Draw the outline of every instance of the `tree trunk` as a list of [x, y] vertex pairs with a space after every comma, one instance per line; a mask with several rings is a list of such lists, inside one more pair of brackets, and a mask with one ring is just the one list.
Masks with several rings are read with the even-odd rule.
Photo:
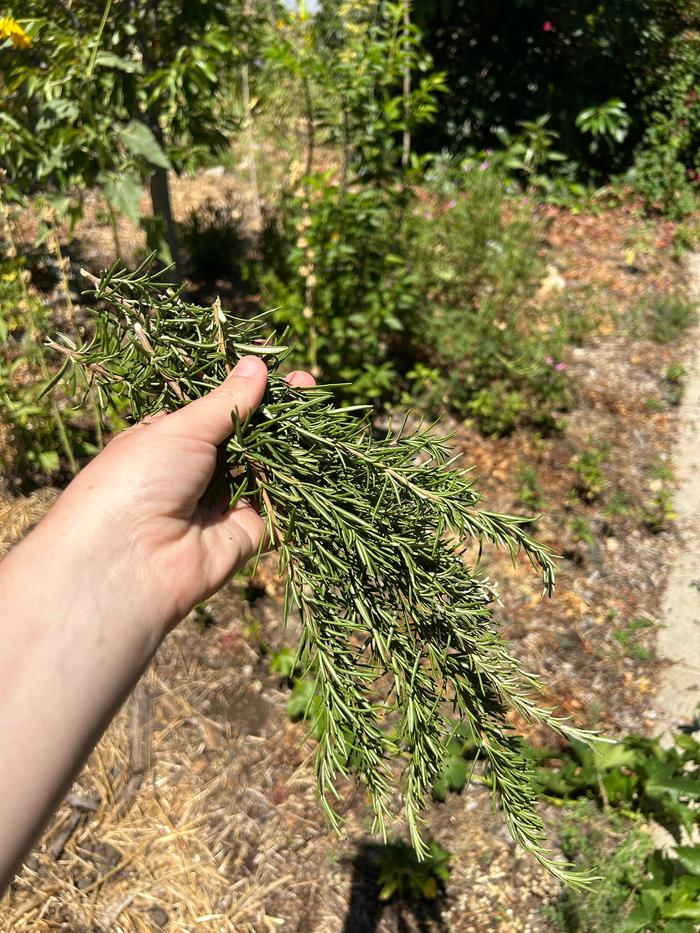
[[179, 276], [180, 258], [174, 218], [172, 212], [169, 182], [167, 170], [163, 168], [157, 168], [150, 177], [149, 181], [150, 193], [154, 219], [162, 222], [164, 238], [170, 252], [172, 261], [175, 265], [174, 272]]

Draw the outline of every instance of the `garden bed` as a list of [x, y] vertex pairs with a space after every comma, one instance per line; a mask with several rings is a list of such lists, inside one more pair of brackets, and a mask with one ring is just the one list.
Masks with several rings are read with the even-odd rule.
[[[344, 785], [345, 836], [331, 836], [314, 797], [313, 749], [303, 723], [291, 723], [286, 712], [289, 690], [269, 668], [270, 651], [294, 642], [294, 630], [281, 630], [281, 587], [270, 558], [253, 581], [235, 581], [169, 636], [144, 678], [142, 694], [153, 705], [147, 730], [153, 768], [130, 785], [129, 747], [135, 740], [132, 699], [108, 730], [85, 771], [1, 906], [4, 930], [192, 930], [389, 931], [400, 928], [463, 931], [540, 931], [554, 929], [541, 910], [559, 897], [559, 884], [515, 848], [481, 787], [473, 787], [447, 805], [433, 804], [427, 820], [432, 835], [453, 853], [452, 874], [444, 896], [421, 907], [380, 903], [376, 896], [376, 857], [362, 796], [352, 784]], [[669, 458], [676, 425], [680, 369], [691, 348], [689, 338], [665, 329], [684, 277], [673, 223], [643, 220], [632, 206], [579, 215], [546, 207], [547, 242], [542, 244], [551, 268], [543, 287], [591, 318], [581, 344], [551, 364], [566, 366], [574, 388], [574, 404], [557, 429], [542, 437], [521, 428], [508, 437], [487, 439], [465, 425], [456, 425], [456, 444], [475, 468], [486, 506], [493, 511], [542, 512], [535, 531], [564, 557], [554, 600], [541, 598], [532, 568], [489, 555], [485, 567], [507, 596], [499, 613], [504, 632], [526, 664], [546, 681], [546, 700], [578, 723], [616, 734], [654, 726], [653, 696], [659, 666], [654, 657], [655, 628], [675, 535], [668, 495], [673, 484]], [[43, 490], [28, 498], [3, 499], [0, 509], [0, 549], [11, 545], [50, 503], [52, 492]]]

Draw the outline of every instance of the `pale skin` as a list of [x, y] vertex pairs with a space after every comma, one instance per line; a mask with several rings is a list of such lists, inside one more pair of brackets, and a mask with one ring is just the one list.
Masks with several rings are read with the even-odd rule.
[[[7, 885], [108, 724], [145, 669], [165, 635], [200, 602], [218, 590], [260, 547], [265, 522], [249, 504], [241, 503], [233, 511], [209, 510], [200, 503], [216, 467], [217, 447], [231, 432], [231, 412], [235, 407], [242, 416], [259, 406], [266, 386], [268, 370], [258, 358], [246, 356], [217, 390], [176, 412], [159, 415], [120, 434], [73, 480], [38, 526], [0, 564], [0, 895]], [[310, 374], [298, 371], [288, 378], [297, 387], [314, 385]]]

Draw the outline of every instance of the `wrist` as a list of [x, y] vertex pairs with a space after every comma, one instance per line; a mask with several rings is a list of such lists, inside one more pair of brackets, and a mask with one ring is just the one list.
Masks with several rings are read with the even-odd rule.
[[148, 591], [148, 580], [145, 573], [146, 562], [138, 559], [128, 532], [120, 526], [120, 516], [109, 514], [98, 501], [81, 501], [84, 495], [74, 496], [70, 485], [46, 516], [14, 551], [14, 574], [22, 574], [46, 600], [45, 611], [55, 606], [53, 613], [77, 619], [84, 619], [86, 624], [97, 626], [107, 635], [112, 631], [121, 639], [133, 638], [134, 646], [151, 656], [171, 625], [166, 608], [157, 604]]

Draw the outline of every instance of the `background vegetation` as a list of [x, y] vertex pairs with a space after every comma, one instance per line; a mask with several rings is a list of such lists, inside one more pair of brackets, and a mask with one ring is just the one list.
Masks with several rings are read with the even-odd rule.
[[[590, 428], [570, 432], [592, 391], [577, 360], [587, 345], [624, 356], [668, 354], [644, 398], [644, 418], [672, 420], [686, 380], [681, 341], [696, 317], [678, 262], [697, 244], [700, 179], [700, 9], [696, 0], [553, 3], [444, 0], [357, 3], [323, 0], [318, 11], [260, 0], [105, 0], [27, 0], [0, 10], [0, 478], [7, 495], [63, 484], [124, 420], [117, 404], [102, 425], [92, 387], [63, 379], [61, 360], [47, 341], [59, 330], [78, 340], [90, 331], [80, 267], [90, 265], [90, 228], [108, 231], [108, 255], [134, 264], [152, 250], [192, 297], [205, 301], [217, 295], [242, 317], [265, 307], [297, 340], [292, 365], [307, 367], [350, 403], [375, 401], [378, 425], [409, 408], [429, 418], [446, 412], [469, 448], [521, 443], [524, 458], [512, 477], [517, 507], [557, 526], [556, 546], [573, 566], [594, 562], [603, 542], [635, 534], [662, 537], [674, 522], [667, 462], [646, 452], [637, 486], [624, 485], [614, 429], [598, 438]], [[697, 821], [697, 741], [678, 734], [674, 750], [633, 735], [608, 758], [588, 759], [578, 747], [545, 750], [533, 735], [532, 757], [543, 800], [563, 813], [558, 841], [565, 855], [597, 869], [606, 879], [592, 901], [567, 892], [549, 909], [549, 921], [562, 930], [693, 931], [700, 916], [700, 858], [688, 832]], [[661, 291], [637, 289], [632, 300], [613, 285], [601, 296], [591, 276], [580, 288], [567, 285], [547, 243], [555, 217], [599, 217], [632, 218], [617, 262], [628, 282], [653, 282], [675, 268]], [[419, 864], [400, 840], [370, 853], [379, 900], [405, 904], [437, 900], [450, 884], [451, 854], [434, 840], [430, 859]], [[653, 662], [653, 619], [614, 608], [605, 618], [611, 634], [599, 653], [619, 664]], [[454, 744], [433, 795], [448, 802], [480, 773], [457, 723]], [[300, 676], [289, 651], [272, 651], [270, 670], [289, 690], [289, 716], [298, 721], [314, 708], [313, 685]], [[179, 179], [235, 177], [235, 198], [199, 203], [183, 218], [174, 195]], [[650, 818], [675, 830], [678, 858], [659, 851], [646, 830]], [[538, 466], [552, 456], [562, 481], [548, 486]], [[627, 416], [617, 390], [617, 424]], [[659, 230], [670, 244], [660, 260]]]

